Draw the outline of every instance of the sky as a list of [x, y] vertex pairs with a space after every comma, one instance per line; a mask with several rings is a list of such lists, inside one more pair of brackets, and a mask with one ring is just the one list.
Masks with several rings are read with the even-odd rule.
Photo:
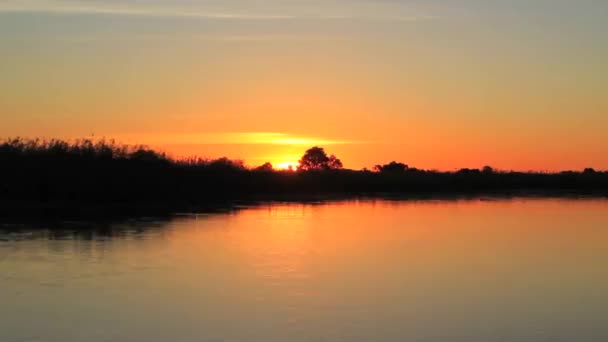
[[255, 167], [267, 161], [283, 166], [296, 162], [307, 148], [318, 144], [341, 159], [346, 167], [358, 169], [396, 160], [418, 168], [447, 170], [488, 165], [507, 170], [608, 169], [608, 1], [597, 0], [203, 0], [0, 0], [0, 137], [83, 138], [112, 138], [125, 143], [147, 144], [175, 156], [230, 157]]

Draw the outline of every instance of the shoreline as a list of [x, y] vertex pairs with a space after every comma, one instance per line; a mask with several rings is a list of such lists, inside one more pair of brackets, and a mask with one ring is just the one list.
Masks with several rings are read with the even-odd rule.
[[327, 202], [384, 200], [389, 201], [427, 201], [431, 200], [446, 201], [477, 200], [545, 199], [608, 199], [608, 191], [576, 190], [536, 190], [523, 189], [519, 190], [484, 191], [404, 192], [330, 193], [304, 194], [263, 194], [220, 198], [213, 200], [203, 198], [199, 201], [144, 201], [122, 202], [68, 201], [51, 201], [47, 202], [16, 200], [0, 200], [0, 222], [23, 221], [38, 221], [71, 219], [114, 220], [154, 217], [165, 218], [201, 214], [226, 213], [249, 207], [271, 204], [287, 203], [320, 204]]

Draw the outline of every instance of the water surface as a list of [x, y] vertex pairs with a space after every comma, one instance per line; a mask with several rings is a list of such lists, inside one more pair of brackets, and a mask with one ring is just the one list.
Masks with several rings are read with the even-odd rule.
[[511, 200], [431, 201], [352, 201], [315, 204], [270, 204], [219, 214], [187, 216], [156, 222], [127, 222], [112, 224], [66, 222], [53, 225], [5, 225], [0, 236], [0, 341], [225, 341], [229, 342], [340, 341], [453, 341], [474, 342], [503, 341], [608, 341], [608, 200], [521, 199]]

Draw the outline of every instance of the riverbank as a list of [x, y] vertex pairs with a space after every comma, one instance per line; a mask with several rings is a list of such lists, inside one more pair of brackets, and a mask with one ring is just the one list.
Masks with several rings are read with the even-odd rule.
[[33, 201], [0, 201], [0, 222], [46, 221], [51, 220], [77, 219], [94, 220], [119, 220], [135, 218], [167, 218], [179, 215], [188, 215], [222, 213], [232, 212], [248, 207], [279, 203], [298, 203], [313, 204], [344, 201], [372, 201], [377, 200], [388, 201], [477, 201], [515, 199], [519, 198], [532, 199], [608, 199], [608, 191], [589, 191], [571, 190], [550, 191], [510, 190], [512, 191], [474, 192], [464, 192], [372, 193], [360, 193], [307, 194], [291, 195], [285, 194], [261, 195], [211, 201], [207, 200], [199, 202], [155, 202], [121, 203], [84, 201], [74, 202], [67, 201], [42, 203]]
[[302, 159], [303, 166], [296, 170], [274, 170], [270, 164], [248, 169], [242, 162], [222, 158], [213, 160], [197, 158], [177, 160], [141, 146], [126, 146], [104, 141], [95, 142], [87, 140], [71, 143], [58, 140], [45, 141], [12, 139], [0, 144], [0, 217], [60, 217], [68, 215], [101, 216], [163, 215], [172, 213], [205, 211], [218, 207], [229, 207], [241, 203], [258, 203], [262, 201], [315, 201], [336, 198], [394, 197], [403, 198], [437, 198], [491, 196], [604, 196], [608, 195], [608, 172], [588, 168], [580, 171], [542, 172], [524, 172], [496, 170], [488, 166], [478, 169], [462, 169], [455, 171], [422, 170], [396, 162], [376, 166], [375, 171], [344, 169], [338, 159], [329, 164], [322, 148], [308, 149]]

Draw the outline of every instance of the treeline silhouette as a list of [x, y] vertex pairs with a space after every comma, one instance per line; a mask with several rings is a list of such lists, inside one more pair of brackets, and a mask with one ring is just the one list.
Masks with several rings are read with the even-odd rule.
[[271, 199], [275, 197], [338, 194], [343, 195], [408, 194], [478, 194], [531, 192], [536, 193], [566, 193], [608, 195], [608, 172], [601, 172], [590, 169], [552, 173], [532, 172], [497, 171], [490, 167], [444, 172], [417, 169], [398, 162], [378, 165], [372, 170], [343, 170], [341, 161], [333, 155], [327, 156], [322, 148], [314, 147], [306, 151], [300, 162], [301, 167], [294, 171], [275, 171], [269, 163], [255, 168], [246, 168], [242, 162], [225, 158], [215, 159], [192, 158], [176, 159], [143, 146], [122, 145], [110, 140], [82, 140], [78, 141], [10, 139], [0, 142], [0, 203], [6, 208], [24, 208], [37, 205], [59, 206], [63, 204], [76, 206], [93, 205], [142, 205], [174, 206], [259, 197]]

